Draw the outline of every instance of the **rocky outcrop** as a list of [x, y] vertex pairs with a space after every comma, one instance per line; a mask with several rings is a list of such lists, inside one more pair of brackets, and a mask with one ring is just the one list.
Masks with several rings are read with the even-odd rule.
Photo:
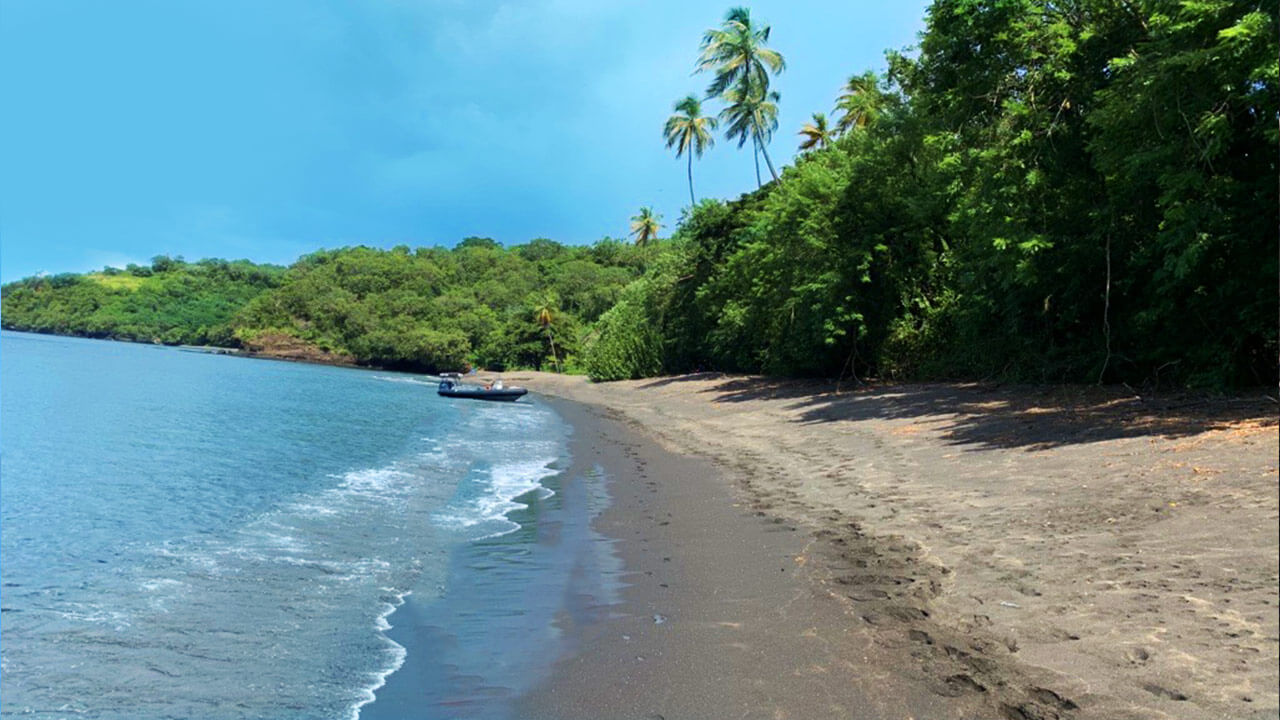
[[357, 365], [355, 358], [349, 354], [338, 352], [332, 352], [286, 333], [274, 332], [266, 332], [255, 335], [251, 340], [243, 341], [245, 353], [251, 356], [305, 362], [336, 365]]

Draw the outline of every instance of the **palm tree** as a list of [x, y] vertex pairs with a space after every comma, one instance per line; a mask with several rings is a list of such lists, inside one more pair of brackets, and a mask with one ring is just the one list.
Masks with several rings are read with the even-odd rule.
[[729, 10], [720, 28], [706, 31], [700, 46], [700, 55], [695, 72], [711, 71], [715, 74], [707, 90], [709, 97], [719, 97], [731, 106], [721, 112], [721, 120], [738, 121], [738, 127], [726, 128], [726, 137], [731, 140], [737, 138], [740, 149], [750, 137], [755, 151], [757, 180], [760, 185], [758, 158], [763, 153], [775, 182], [778, 178], [764, 145], [776, 127], [778, 93], [769, 91], [770, 74], [777, 74], [785, 70], [785, 61], [781, 53], [767, 47], [771, 27], [754, 25], [748, 8], [737, 7]]
[[693, 190], [692, 171], [692, 159], [695, 154], [700, 158], [705, 150], [713, 146], [714, 138], [711, 132], [717, 127], [717, 119], [701, 115], [701, 104], [697, 97], [691, 94], [676, 103], [674, 109], [679, 113], [668, 118], [664, 127], [664, 133], [667, 148], [675, 147], [677, 158], [684, 154], [688, 154], [688, 176], [691, 204], [696, 204]]
[[700, 46], [701, 53], [695, 72], [714, 71], [714, 77], [707, 90], [708, 97], [720, 96], [732, 87], [756, 87], [767, 94], [770, 73], [776, 74], [785, 70], [785, 60], [777, 51], [766, 47], [771, 30], [769, 26], [758, 27], [753, 24], [748, 8], [738, 7], [728, 10], [721, 28], [706, 30]]
[[[750, 139], [754, 144], [755, 149], [763, 155], [774, 181], [779, 179], [767, 151], [766, 146], [778, 124], [777, 118], [779, 94], [775, 91], [761, 93], [749, 85], [744, 93], [743, 88], [734, 88], [726, 91], [723, 96], [728, 105], [720, 114], [721, 119], [725, 124], [725, 134], [727, 139], [737, 139], [739, 149]], [[759, 185], [758, 163], [757, 165], [757, 177]]]
[[850, 77], [836, 103], [836, 110], [840, 115], [837, 124], [837, 133], [843, 133], [852, 128], [864, 128], [875, 122], [883, 109], [885, 98], [880, 89], [877, 76], [874, 72], [869, 71], [859, 75], [855, 75]]
[[822, 113], [813, 113], [812, 122], [804, 125], [798, 133], [804, 137], [800, 145], [800, 150], [823, 149], [830, 145], [832, 134], [828, 127], [826, 115]]
[[654, 213], [651, 207], [645, 206], [640, 209], [639, 213], [631, 218], [630, 234], [636, 238], [636, 245], [642, 247], [647, 245], [650, 240], [655, 239], [660, 228], [659, 220], [661, 216]]
[[552, 326], [554, 319], [554, 312], [558, 311], [558, 299], [554, 293], [546, 293], [537, 300], [535, 310], [536, 319], [538, 323], [547, 333], [557, 374], [561, 371], [560, 365], [555, 347]]

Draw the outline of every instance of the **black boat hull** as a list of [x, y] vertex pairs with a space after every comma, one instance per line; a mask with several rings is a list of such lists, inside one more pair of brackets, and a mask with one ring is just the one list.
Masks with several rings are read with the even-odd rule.
[[529, 392], [523, 388], [482, 389], [440, 388], [437, 393], [441, 396], [446, 397], [503, 402], [514, 402]]

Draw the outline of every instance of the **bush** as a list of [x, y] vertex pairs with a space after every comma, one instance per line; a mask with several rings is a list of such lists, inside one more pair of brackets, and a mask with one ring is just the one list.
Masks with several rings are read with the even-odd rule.
[[582, 365], [591, 379], [598, 382], [640, 378], [656, 375], [662, 370], [662, 339], [656, 329], [657, 325], [646, 310], [646, 301], [648, 285], [645, 281], [638, 281], [626, 289], [621, 300], [601, 317], [596, 327], [597, 337], [587, 348]]

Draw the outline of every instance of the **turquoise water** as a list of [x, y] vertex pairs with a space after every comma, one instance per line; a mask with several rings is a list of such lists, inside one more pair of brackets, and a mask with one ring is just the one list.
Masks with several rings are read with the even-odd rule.
[[[60, 717], [355, 718], [412, 652], [419, 667], [432, 661], [434, 649], [398, 643], [388, 632], [407, 596], [436, 626], [453, 616], [485, 616], [484, 607], [463, 613], [450, 597], [467, 599], [465, 571], [502, 579], [485, 568], [521, 551], [540, 506], [556, 511], [557, 471], [568, 466], [569, 428], [551, 409], [535, 401], [509, 405], [441, 399], [428, 380], [415, 376], [233, 358], [158, 347], [5, 332], [0, 347], [0, 714]], [[495, 652], [489, 646], [451, 651], [451, 667]], [[543, 635], [551, 620], [531, 615]], [[462, 569], [459, 558], [489, 558]]]

